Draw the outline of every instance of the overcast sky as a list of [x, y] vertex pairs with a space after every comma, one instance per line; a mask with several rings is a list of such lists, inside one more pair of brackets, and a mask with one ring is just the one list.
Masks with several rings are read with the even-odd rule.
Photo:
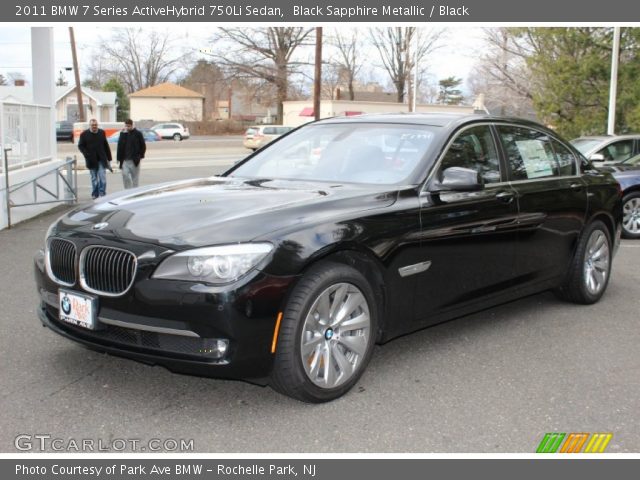
[[[478, 55], [477, 49], [482, 33], [479, 27], [448, 27], [446, 31], [446, 40], [441, 48], [429, 56], [428, 69], [431, 83], [437, 83], [437, 80], [451, 76], [463, 78], [465, 89], [468, 74]], [[31, 51], [30, 30], [28, 26], [13, 26], [5, 24], [0, 27], [0, 73], [7, 77], [9, 72], [21, 72], [27, 81], [31, 82]], [[74, 27], [82, 80], [84, 80], [85, 69], [94, 53], [100, 48], [100, 44], [111, 36], [114, 27], [97, 24], [88, 25], [82, 24]], [[173, 39], [182, 47], [193, 51], [197, 58], [199, 49], [211, 46], [210, 40], [214, 26], [210, 24], [183, 24], [163, 24], [156, 27], [164, 31], [169, 28]], [[56, 79], [59, 71], [72, 66], [68, 26], [54, 26], [54, 34]], [[370, 67], [367, 73], [386, 86], [388, 79], [384, 71]], [[65, 72], [67, 79], [73, 83], [73, 72]], [[325, 27], [325, 35], [329, 35], [333, 27]], [[150, 29], [155, 27], [146, 25], [141, 28]], [[373, 63], [378, 63], [375, 59], [375, 52]], [[122, 26], [133, 27], [129, 24]]]

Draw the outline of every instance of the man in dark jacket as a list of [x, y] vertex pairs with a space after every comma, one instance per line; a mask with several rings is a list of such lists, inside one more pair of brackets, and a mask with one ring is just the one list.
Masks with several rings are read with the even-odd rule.
[[121, 169], [122, 173], [124, 188], [126, 189], [138, 187], [139, 179], [140, 161], [144, 157], [146, 150], [146, 146], [144, 138], [141, 132], [134, 127], [131, 118], [125, 121], [125, 128], [120, 134], [117, 147], [117, 160]]
[[96, 119], [91, 119], [89, 123], [90, 128], [84, 131], [80, 136], [78, 144], [79, 149], [85, 158], [86, 166], [89, 170], [91, 175], [92, 191], [92, 198], [95, 199], [106, 194], [106, 169], [112, 170], [110, 164], [112, 158], [111, 151], [108, 144], [104, 130], [98, 128], [98, 123]]

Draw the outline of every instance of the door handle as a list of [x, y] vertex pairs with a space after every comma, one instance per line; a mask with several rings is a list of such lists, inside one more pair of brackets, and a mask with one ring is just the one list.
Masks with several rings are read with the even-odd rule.
[[578, 192], [582, 190], [583, 186], [582, 184], [578, 183], [572, 183], [570, 186], [570, 188], [574, 191]]
[[514, 193], [512, 192], [504, 191], [496, 194], [496, 199], [497, 199], [507, 204], [512, 202], [514, 198]]

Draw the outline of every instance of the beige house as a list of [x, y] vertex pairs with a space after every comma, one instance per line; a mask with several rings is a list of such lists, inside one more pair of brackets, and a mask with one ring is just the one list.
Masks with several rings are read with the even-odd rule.
[[[322, 100], [320, 107], [320, 118], [327, 118], [337, 116], [344, 116], [357, 115], [367, 113], [396, 113], [408, 111], [408, 105], [388, 102], [375, 102], [340, 100]], [[283, 125], [295, 127], [314, 120], [313, 100], [307, 100], [305, 101], [289, 101], [283, 102], [284, 116]], [[416, 111], [420, 113], [435, 113], [439, 112], [448, 113], [454, 113], [473, 114], [475, 110], [474, 106], [462, 106], [442, 105], [438, 104], [432, 105], [423, 105], [417, 104]]]
[[[82, 87], [82, 101], [85, 112], [85, 119], [95, 118], [100, 122], [116, 122], [116, 117], [117, 101], [115, 92], [108, 92], [96, 91], [86, 87]], [[79, 117], [78, 110], [78, 102], [75, 86], [56, 86], [54, 91], [56, 106], [55, 108], [57, 121], [66, 121], [77, 122]], [[33, 95], [31, 86], [0, 86], [0, 101], [16, 101], [20, 103], [33, 103]]]
[[134, 121], [151, 120], [155, 122], [164, 121], [201, 121], [203, 117], [204, 102], [205, 97], [199, 93], [172, 83], [164, 83], [129, 94], [130, 104], [130, 116]]

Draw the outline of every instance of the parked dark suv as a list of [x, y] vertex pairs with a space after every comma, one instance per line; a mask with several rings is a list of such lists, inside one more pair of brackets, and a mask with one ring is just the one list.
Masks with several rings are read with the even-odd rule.
[[251, 379], [308, 403], [327, 401], [343, 395], [357, 382], [372, 354], [374, 344], [487, 307], [549, 289], [573, 303], [592, 304], [605, 294], [621, 229], [621, 188], [609, 173], [596, 171], [571, 145], [541, 125], [516, 119], [477, 116], [398, 114], [334, 118], [307, 125], [262, 148], [220, 176], [138, 188], [113, 194], [69, 212], [52, 225], [35, 260], [40, 319], [49, 329], [93, 349], [165, 366], [172, 370], [218, 377]]
[[56, 122], [56, 141], [69, 141], [73, 142], [73, 122], [62, 121], [60, 122]]

